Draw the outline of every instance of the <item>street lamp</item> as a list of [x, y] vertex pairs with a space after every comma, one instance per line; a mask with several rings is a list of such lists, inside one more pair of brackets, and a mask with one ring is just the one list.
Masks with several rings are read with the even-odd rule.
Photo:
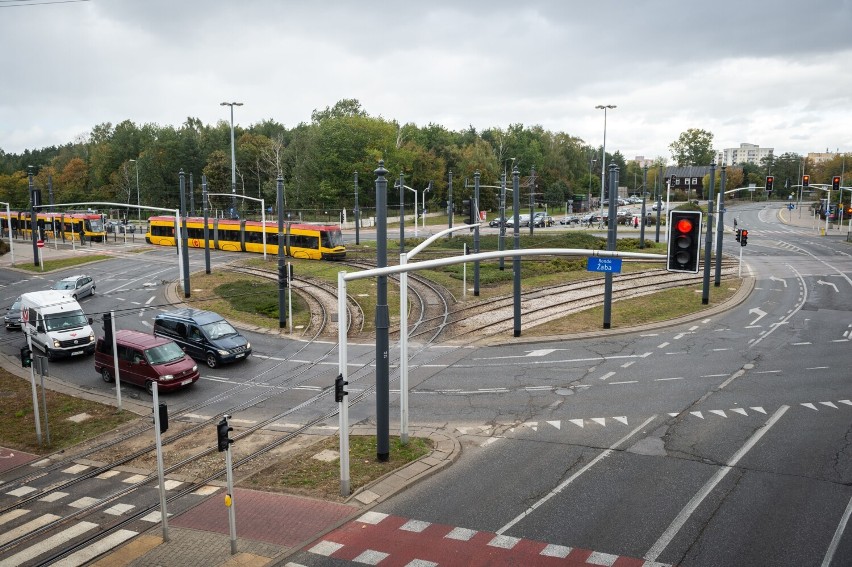
[[135, 159], [129, 159], [128, 161], [135, 164], [136, 174], [137, 201], [138, 220], [141, 221], [141, 204], [140, 195], [139, 176], [138, 161]]
[[[603, 216], [603, 208], [604, 194], [606, 183], [605, 177], [606, 173], [606, 118], [608, 109], [615, 109], [617, 105], [598, 105], [594, 108], [604, 110], [604, 131], [602, 153], [601, 186], [601, 223]], [[613, 195], [610, 195], [610, 199], [612, 199]]]
[[589, 169], [589, 180], [588, 195], [588, 199], [587, 204], [589, 213], [591, 213], [591, 182], [593, 165], [596, 163], [596, 158], [591, 158], [589, 164], [590, 162]]
[[232, 182], [231, 186], [232, 190], [232, 209], [231, 213], [233, 218], [236, 212], [236, 184], [235, 161], [234, 121], [234, 106], [241, 106], [244, 104], [240, 102], [222, 102], [219, 106], [230, 106], [230, 110], [231, 142], [231, 150], [232, 172]]

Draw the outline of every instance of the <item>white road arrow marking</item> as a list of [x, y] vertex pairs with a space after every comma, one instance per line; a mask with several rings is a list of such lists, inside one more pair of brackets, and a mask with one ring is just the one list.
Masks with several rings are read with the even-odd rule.
[[771, 275], [770, 280], [775, 281], [779, 281], [783, 284], [785, 288], [787, 287], [787, 283], [784, 279], [773, 276], [772, 277]]
[[818, 280], [817, 283], [821, 285], [826, 285], [831, 286], [834, 290], [835, 292], [839, 292], [837, 287], [835, 283], [827, 282], [822, 280]]
[[753, 320], [750, 324], [750, 326], [755, 324], [767, 314], [767, 313], [758, 308], [753, 308], [749, 310], [749, 313], [753, 315], [757, 315], [757, 318]]

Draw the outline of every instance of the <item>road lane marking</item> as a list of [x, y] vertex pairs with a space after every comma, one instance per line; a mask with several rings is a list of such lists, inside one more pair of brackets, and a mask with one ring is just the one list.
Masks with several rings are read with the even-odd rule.
[[779, 408], [759, 430], [755, 432], [739, 450], [734, 454], [725, 467], [721, 468], [693, 497], [682, 510], [643, 558], [647, 561], [656, 561], [699, 506], [723, 479], [769, 430], [788, 410], [789, 406], [784, 405]]
[[835, 532], [824, 557], [821, 567], [830, 567], [834, 555], [844, 532], [847, 524], [852, 514], [852, 499], [850, 499]]
[[658, 417], [656, 413], [612, 445], [567, 479], [542, 498], [495, 532], [498, 536], [504, 533], [510, 528], [529, 515], [539, 507], [558, 494], [565, 488], [600, 461], [614, 452], [618, 447], [640, 431]]

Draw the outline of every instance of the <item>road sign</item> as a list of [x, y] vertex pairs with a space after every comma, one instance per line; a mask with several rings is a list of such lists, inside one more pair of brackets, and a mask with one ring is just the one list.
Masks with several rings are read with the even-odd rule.
[[37, 240], [37, 247], [39, 248], [43, 248], [44, 246], [44, 241], [42, 240]]
[[607, 258], [589, 257], [587, 264], [587, 271], [621, 273], [622, 259], [618, 258]]

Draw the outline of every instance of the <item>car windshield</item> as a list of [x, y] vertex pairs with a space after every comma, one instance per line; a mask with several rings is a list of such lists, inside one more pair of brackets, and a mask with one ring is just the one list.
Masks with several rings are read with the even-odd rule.
[[212, 341], [222, 337], [239, 334], [228, 322], [222, 320], [201, 326], [205, 333]]
[[150, 348], [145, 351], [146, 358], [149, 364], [155, 365], [167, 363], [182, 359], [185, 356], [183, 351], [175, 342], [170, 342], [159, 346]]
[[76, 281], [74, 280], [60, 280], [54, 284], [53, 289], [56, 290], [68, 290], [75, 289]]
[[82, 310], [78, 310], [65, 313], [59, 313], [45, 316], [45, 329], [48, 331], [64, 331], [83, 327], [88, 324], [86, 318]]

